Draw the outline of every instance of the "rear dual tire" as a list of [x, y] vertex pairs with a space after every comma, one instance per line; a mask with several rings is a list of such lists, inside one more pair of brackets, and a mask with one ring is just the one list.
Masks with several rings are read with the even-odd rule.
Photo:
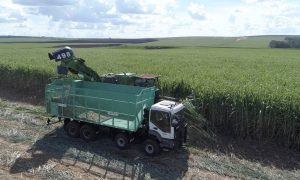
[[80, 124], [76, 121], [71, 121], [69, 122], [65, 125], [65, 129], [67, 133], [68, 136], [74, 138], [78, 138], [80, 135]]
[[114, 139], [116, 147], [122, 150], [127, 149], [129, 145], [129, 140], [128, 136], [124, 133], [118, 133], [115, 137]]
[[95, 128], [91, 125], [87, 124], [85, 124], [81, 126], [79, 122], [75, 121], [69, 121], [71, 122], [67, 122], [64, 126], [65, 131], [66, 131], [68, 136], [73, 138], [77, 138], [80, 137], [84, 140], [88, 142], [88, 141], [92, 141], [96, 139], [96, 132]]
[[83, 125], [80, 129], [80, 137], [84, 140], [88, 142], [93, 141], [96, 139], [96, 131], [94, 127], [94, 126], [87, 124]]

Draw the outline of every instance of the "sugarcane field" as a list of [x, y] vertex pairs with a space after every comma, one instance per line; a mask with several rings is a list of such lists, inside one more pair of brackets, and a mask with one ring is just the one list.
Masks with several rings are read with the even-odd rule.
[[117, 0], [109, 2], [100, 0], [34, 1], [4, 0], [0, 7], [0, 179], [223, 179], [300, 179], [300, 51], [299, 6], [292, 0], [265, 1], [249, 0], [226, 2], [161, 0], [147, 1]]

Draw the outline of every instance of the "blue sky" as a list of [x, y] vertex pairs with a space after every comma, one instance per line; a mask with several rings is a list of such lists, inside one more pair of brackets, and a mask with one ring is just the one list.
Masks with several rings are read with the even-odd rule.
[[236, 36], [259, 35], [287, 34], [291, 35], [300, 34], [300, 5], [299, 0], [214, 0], [109, 0], [6, 0], [2, 0], [0, 6], [0, 35], [12, 35], [45, 36], [65, 37], [104, 38], [131, 38], [154, 37], [195, 36]]

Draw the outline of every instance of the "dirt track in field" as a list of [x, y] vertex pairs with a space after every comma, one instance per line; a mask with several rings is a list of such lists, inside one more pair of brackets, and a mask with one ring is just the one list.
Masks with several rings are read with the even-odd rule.
[[8, 159], [7, 164], [0, 166], [2, 177], [11, 179], [18, 178], [38, 179], [43, 178], [66, 179], [78, 179], [76, 178], [89, 179], [105, 178], [110, 179], [149, 179], [153, 178], [166, 179], [176, 179], [196, 177], [206, 177], [212, 179], [217, 179], [226, 177], [208, 171], [195, 168], [188, 168], [189, 153], [184, 150], [177, 152], [164, 152], [159, 157], [151, 158], [145, 156], [140, 152], [138, 148], [133, 147], [129, 150], [123, 151], [116, 150], [109, 138], [105, 137], [89, 144], [78, 139], [71, 139], [65, 135], [59, 124], [57, 124], [55, 129], [45, 134], [44, 133], [38, 134], [36, 131], [18, 127], [10, 120], [5, 120], [1, 119], [1, 126], [18, 128], [18, 131], [25, 132], [34, 136], [43, 136], [35, 142], [28, 141], [12, 142], [5, 138], [0, 138], [0, 149], [3, 159]]
[[[56, 158], [57, 154], [45, 153], [41, 151], [32, 151], [30, 144], [18, 143], [13, 145], [9, 142], [0, 139], [1, 151], [8, 151], [13, 152], [17, 149], [21, 156], [16, 161], [12, 167], [1, 167], [2, 173], [4, 178], [22, 178], [37, 179], [44, 178], [67, 179], [97, 179], [101, 178], [108, 179], [151, 179], [149, 178], [168, 179], [173, 178], [172, 176], [168, 177], [168, 174], [162, 174], [166, 169], [170, 169], [170, 173], [172, 173], [172, 168], [162, 165], [167, 162], [161, 164], [161, 161], [168, 159], [164, 158], [161, 160], [149, 160], [151, 165], [161, 167], [160, 172], [147, 174], [152, 169], [145, 169], [140, 172], [134, 172], [138, 170], [134, 168], [131, 164], [139, 164], [133, 161], [142, 161], [132, 159], [133, 162], [128, 165], [124, 163], [121, 169], [114, 167], [116, 162], [111, 161], [107, 161], [105, 166], [99, 166], [91, 160], [90, 162], [82, 162], [81, 160], [65, 158]], [[194, 169], [192, 168], [180, 177], [176, 177], [177, 179], [184, 178], [189, 179], [193, 177], [215, 179], [222, 179], [227, 177], [223, 176], [207, 171]], [[181, 169], [180, 165], [173, 164], [170, 166], [179, 166], [174, 168]], [[174, 174], [177, 174], [175, 170]], [[31, 168], [36, 166], [36, 168]]]
[[62, 127], [62, 123], [57, 123], [50, 126], [46, 126], [46, 118], [35, 112], [35, 106], [13, 104], [11, 108], [2, 104], [0, 111], [0, 178], [11, 179], [25, 178], [32, 179], [41, 179], [45, 178], [56, 179], [150, 179], [176, 179], [196, 177], [207, 177], [210, 179], [217, 179], [227, 177], [195, 167], [189, 167], [189, 160], [192, 156], [186, 148], [175, 152], [164, 152], [157, 157], [152, 158], [145, 156], [141, 150], [141, 144], [133, 144], [128, 150], [122, 151], [116, 149], [110, 138], [105, 134], [100, 134], [98, 138], [95, 142], [86, 143], [80, 139], [69, 138], [65, 133]]
[[141, 143], [132, 144], [128, 150], [121, 151], [116, 148], [110, 138], [105, 134], [100, 134], [95, 142], [86, 143], [80, 139], [69, 138], [65, 133], [62, 127], [62, 123], [57, 123], [47, 127], [46, 123], [47, 117], [43, 114], [44, 108], [27, 104], [4, 101], [0, 99], [0, 179], [300, 179], [300, 153], [274, 146], [245, 141], [230, 141], [225, 138], [221, 139], [223, 143], [214, 144], [212, 148], [207, 147], [197, 148], [188, 146], [178, 151], [163, 152], [157, 157], [152, 158], [144, 155], [141, 149]]

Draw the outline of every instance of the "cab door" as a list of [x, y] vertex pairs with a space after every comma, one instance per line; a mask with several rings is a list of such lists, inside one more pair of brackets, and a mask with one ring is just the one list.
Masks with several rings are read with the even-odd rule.
[[171, 127], [171, 116], [170, 112], [167, 112], [155, 110], [151, 110], [150, 113], [149, 129], [153, 131], [155, 131], [160, 134], [161, 137], [165, 139], [174, 139], [174, 129], [175, 128]]

